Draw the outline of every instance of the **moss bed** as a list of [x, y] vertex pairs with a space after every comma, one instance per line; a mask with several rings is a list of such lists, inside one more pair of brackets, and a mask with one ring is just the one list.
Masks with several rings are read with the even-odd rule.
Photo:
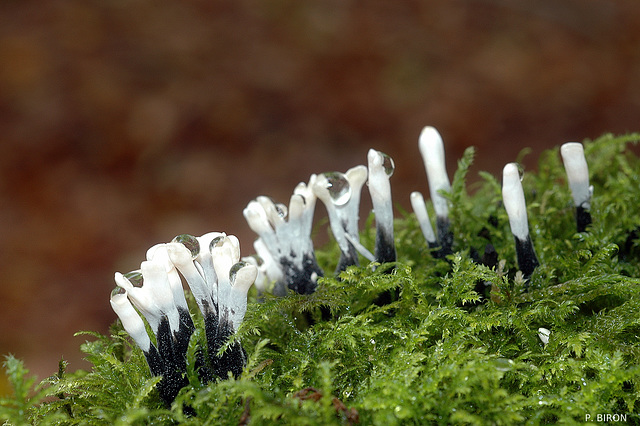
[[[63, 360], [57, 373], [37, 384], [21, 361], [8, 355], [4, 363], [14, 394], [0, 400], [0, 419], [9, 424], [113, 425], [136, 424], [381, 424], [572, 424], [595, 421], [640, 424], [640, 162], [628, 147], [640, 140], [639, 134], [616, 137], [609, 135], [584, 143], [594, 194], [591, 205], [592, 223], [584, 233], [576, 233], [573, 204], [558, 149], [541, 153], [537, 173], [526, 173], [523, 180], [532, 240], [541, 262], [526, 287], [517, 267], [514, 241], [501, 200], [501, 183], [495, 176], [480, 172], [480, 182], [468, 187], [465, 181], [475, 151], [470, 147], [459, 161], [449, 196], [455, 253], [444, 259], [431, 255], [414, 215], [405, 211], [395, 221], [395, 239], [399, 261], [374, 268], [365, 261], [335, 277], [320, 278], [317, 292], [310, 295], [258, 296], [251, 290], [246, 317], [237, 335], [248, 354], [248, 363], [241, 378], [202, 384], [193, 368], [194, 351], [204, 340], [201, 320], [190, 344], [188, 381], [171, 407], [163, 406], [143, 355], [116, 321], [108, 336], [88, 332], [82, 348], [93, 368], [66, 373]], [[315, 252], [324, 271], [333, 271], [340, 254], [336, 244]], [[491, 241], [501, 262], [491, 269], [473, 260]], [[376, 234], [371, 216], [361, 231], [362, 244], [372, 248]], [[539, 336], [540, 327], [551, 331], [546, 345]]]

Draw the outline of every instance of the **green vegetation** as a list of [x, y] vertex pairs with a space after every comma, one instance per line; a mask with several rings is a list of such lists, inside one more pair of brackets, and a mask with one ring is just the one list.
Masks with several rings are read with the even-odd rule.
[[[94, 368], [67, 374], [63, 361], [57, 374], [37, 385], [21, 362], [8, 356], [4, 364], [15, 395], [0, 400], [0, 419], [10, 424], [116, 425], [143, 424], [357, 424], [572, 424], [584, 422], [587, 415], [624, 414], [628, 423], [640, 424], [640, 244], [636, 230], [640, 228], [640, 160], [626, 148], [640, 139], [638, 134], [617, 137], [608, 135], [584, 144], [594, 192], [591, 208], [593, 223], [587, 233], [576, 233], [573, 204], [557, 149], [541, 154], [537, 174], [526, 173], [523, 182], [528, 208], [531, 236], [541, 264], [531, 278], [528, 293], [517, 269], [513, 239], [501, 200], [500, 179], [482, 172], [480, 183], [468, 189], [464, 181], [473, 158], [473, 148], [466, 151], [453, 182], [450, 216], [455, 239], [454, 252], [447, 260], [432, 257], [414, 215], [406, 214], [395, 222], [398, 263], [378, 266], [351, 267], [338, 278], [320, 278], [318, 291], [310, 295], [290, 295], [280, 298], [252, 294], [245, 319], [237, 335], [250, 359], [242, 377], [202, 385], [193, 369], [196, 349], [205, 340], [201, 323], [191, 340], [187, 385], [170, 408], [164, 407], [154, 387], [159, 379], [151, 377], [143, 355], [116, 322], [109, 337], [90, 333], [82, 348]], [[501, 259], [498, 266], [491, 269], [473, 261], [475, 251], [481, 253], [490, 240]], [[332, 271], [340, 255], [337, 246], [317, 251], [318, 261], [325, 271]], [[370, 219], [361, 235], [364, 246], [373, 247], [375, 232]], [[537, 333], [541, 327], [551, 331], [546, 345]], [[486, 295], [477, 294], [478, 283], [488, 283]]]

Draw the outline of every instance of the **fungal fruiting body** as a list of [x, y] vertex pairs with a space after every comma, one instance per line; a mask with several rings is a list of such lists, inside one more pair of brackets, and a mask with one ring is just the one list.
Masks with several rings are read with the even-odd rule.
[[516, 249], [516, 253], [518, 265], [525, 278], [529, 278], [535, 269], [539, 264], [529, 233], [528, 219], [525, 199], [520, 177], [520, 172], [516, 163], [509, 163], [504, 167], [503, 171], [502, 194], [504, 206], [508, 215], [511, 231], [514, 236]]
[[411, 204], [422, 232], [427, 242], [430, 249], [434, 249], [438, 247], [437, 239], [430, 221], [423, 195], [419, 192], [416, 191], [411, 193], [410, 198]]
[[[143, 352], [152, 373], [163, 377], [157, 386], [161, 397], [169, 406], [181, 388], [189, 382], [186, 376], [186, 357], [189, 341], [194, 329], [194, 323], [189, 313], [180, 275], [184, 277], [204, 317], [208, 357], [201, 351], [196, 356], [197, 369], [202, 381], [209, 381], [216, 377], [226, 379], [229, 373], [239, 377], [246, 362], [246, 356], [239, 342], [234, 342], [224, 353], [218, 354], [226, 342], [238, 329], [246, 311], [248, 290], [256, 278], [257, 270], [255, 266], [239, 261], [239, 247], [237, 238], [220, 233], [211, 233], [198, 237], [183, 235], [176, 237], [171, 243], [155, 245], [147, 253], [147, 260], [141, 263], [140, 270], [125, 274], [115, 273], [116, 287], [111, 296], [111, 306], [120, 319], [124, 328]], [[145, 329], [145, 324], [138, 311], [143, 315], [155, 336], [157, 344], [153, 344]]]
[[[243, 213], [250, 227], [258, 236], [254, 244], [256, 255], [241, 259], [238, 238], [218, 231], [197, 237], [185, 234], [177, 236], [169, 243], [155, 245], [148, 250], [139, 270], [114, 276], [117, 286], [111, 296], [111, 304], [126, 331], [143, 352], [152, 374], [162, 377], [158, 385], [160, 396], [169, 405], [187, 382], [187, 352], [195, 328], [184, 293], [183, 280], [187, 284], [203, 317], [207, 348], [197, 348], [195, 355], [195, 368], [203, 382], [240, 375], [246, 363], [246, 354], [239, 341], [228, 342], [240, 327], [247, 309], [247, 291], [255, 283], [259, 293], [271, 290], [275, 295], [286, 296], [288, 289], [300, 294], [310, 294], [316, 290], [318, 278], [324, 274], [317, 262], [311, 235], [316, 198], [320, 199], [326, 207], [332, 232], [341, 252], [336, 274], [358, 263], [359, 254], [373, 262], [396, 262], [396, 252], [390, 179], [394, 171], [392, 158], [372, 148], [367, 154], [368, 166], [360, 165], [349, 169], [346, 173], [332, 172], [311, 175], [308, 183], [301, 183], [295, 188], [288, 207], [262, 195], [249, 202]], [[426, 169], [431, 200], [436, 217], [434, 232], [423, 196], [418, 191], [411, 194], [411, 203], [423, 235], [437, 258], [453, 253], [453, 236], [450, 227], [448, 194], [452, 188], [446, 171], [443, 140], [434, 127], [424, 127], [419, 138], [419, 149]], [[502, 198], [514, 239], [518, 265], [525, 279], [525, 286], [539, 263], [530, 236], [525, 198], [518, 166], [510, 162], [503, 169]], [[561, 152], [576, 209], [578, 229], [581, 233], [592, 220], [589, 211], [593, 188], [590, 183], [582, 144], [568, 143], [562, 146]], [[366, 182], [371, 196], [376, 224], [375, 254], [370, 253], [361, 243], [358, 228], [361, 191]], [[498, 267], [500, 257], [492, 244], [487, 242], [482, 257], [472, 248], [472, 258], [490, 268]], [[548, 343], [549, 331], [540, 327], [539, 335], [544, 344]], [[481, 294], [489, 283], [481, 282], [475, 289]], [[147, 335], [147, 324], [155, 338]]]
[[591, 223], [590, 206], [591, 198], [593, 194], [593, 186], [589, 186], [589, 175], [588, 166], [585, 158], [583, 145], [581, 143], [571, 142], [562, 145], [560, 150], [566, 172], [576, 211], [577, 232], [584, 232], [587, 226]]
[[[424, 163], [428, 181], [431, 199], [436, 215], [436, 220], [437, 242], [440, 248], [436, 255], [440, 256], [444, 256], [452, 253], [453, 235], [450, 229], [450, 223], [448, 215], [449, 208], [448, 201], [440, 192], [451, 192], [451, 185], [446, 170], [445, 158], [443, 142], [441, 137], [437, 130], [433, 127], [427, 125], [422, 131], [419, 137], [419, 149]], [[425, 235], [428, 242], [430, 236]]]
[[312, 175], [308, 184], [300, 183], [295, 189], [291, 197], [288, 211], [283, 204], [275, 203], [270, 197], [260, 196], [248, 204], [243, 213], [250, 227], [259, 237], [254, 243], [254, 248], [261, 261], [245, 259], [261, 266], [261, 281], [256, 284], [260, 291], [265, 290], [270, 284], [274, 283], [273, 293], [282, 296], [290, 289], [300, 294], [309, 294], [315, 291], [318, 277], [323, 275], [322, 269], [318, 266], [311, 238], [311, 234], [316, 197], [312, 188], [318, 176]]
[[346, 173], [334, 172], [328, 172], [319, 174], [312, 188], [315, 195], [322, 201], [326, 208], [332, 232], [340, 249], [341, 253], [336, 270], [336, 274], [344, 270], [349, 266], [358, 265], [358, 251], [363, 251], [359, 239], [358, 223], [359, 219], [359, 208], [362, 188], [367, 179], [367, 168], [361, 165], [349, 169]]
[[393, 174], [395, 166], [391, 157], [379, 151], [370, 148], [368, 155], [368, 164], [369, 176], [367, 182], [373, 205], [373, 210], [375, 215], [376, 225], [375, 260], [381, 263], [392, 262], [396, 262], [396, 250], [394, 242], [393, 215], [393, 207], [391, 193], [390, 178]]

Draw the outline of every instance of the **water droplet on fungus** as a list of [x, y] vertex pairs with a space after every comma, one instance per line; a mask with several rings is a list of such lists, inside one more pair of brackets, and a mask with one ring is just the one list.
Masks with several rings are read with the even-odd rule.
[[237, 263], [236, 263], [230, 268], [229, 277], [231, 283], [233, 284], [235, 281], [236, 276], [238, 271], [249, 264], [247, 262], [241, 261]]
[[173, 238], [172, 242], [175, 242], [183, 244], [190, 251], [193, 259], [199, 254], [200, 248], [199, 243], [196, 237], [188, 234], [182, 234]]
[[212, 239], [209, 245], [209, 249], [211, 252], [214, 248], [222, 246], [224, 242], [225, 236], [219, 236], [217, 237]]
[[326, 187], [333, 202], [337, 206], [341, 206], [347, 203], [351, 196], [351, 187], [345, 175], [339, 172], [323, 173], [326, 178]]
[[124, 277], [128, 279], [134, 287], [142, 287], [143, 283], [143, 278], [142, 274], [139, 270], [135, 270], [124, 274]]
[[126, 292], [126, 290], [120, 287], [115, 287], [111, 292], [111, 298], [112, 298], [117, 295], [121, 294], [125, 294]]
[[383, 162], [382, 165], [384, 169], [386, 174], [390, 177], [392, 176], [395, 170], [395, 165], [393, 159], [388, 155], [384, 153], [380, 152], [383, 158]]
[[288, 211], [287, 206], [281, 203], [274, 203], [275, 208], [277, 213], [281, 218], [285, 218], [287, 215]]

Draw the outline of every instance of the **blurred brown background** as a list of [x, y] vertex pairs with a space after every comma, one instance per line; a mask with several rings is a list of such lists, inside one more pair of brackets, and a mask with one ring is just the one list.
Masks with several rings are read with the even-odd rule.
[[[240, 236], [244, 254], [251, 254], [253, 236], [240, 213], [256, 195], [267, 194], [285, 202], [296, 184], [315, 172], [342, 170], [365, 162], [368, 147], [376, 147], [395, 159], [394, 201], [408, 209], [411, 190], [427, 191], [425, 172], [417, 150], [417, 136], [424, 125], [436, 125], [445, 139], [450, 175], [465, 146], [478, 147], [475, 169], [496, 173], [525, 146], [538, 151], [567, 141], [640, 130], [640, 2], [616, 0], [353, 1], [349, 0], [200, 1], [102, 0], [70, 1], [4, 0], [0, 8], [0, 353], [15, 353], [41, 378], [55, 371], [61, 355], [72, 362], [71, 368], [84, 367], [78, 347], [85, 337], [71, 337], [78, 329], [104, 332], [115, 317], [107, 303], [115, 272], [136, 269], [150, 246], [179, 234], [221, 230]], [[533, 168], [536, 152], [526, 164]]]

